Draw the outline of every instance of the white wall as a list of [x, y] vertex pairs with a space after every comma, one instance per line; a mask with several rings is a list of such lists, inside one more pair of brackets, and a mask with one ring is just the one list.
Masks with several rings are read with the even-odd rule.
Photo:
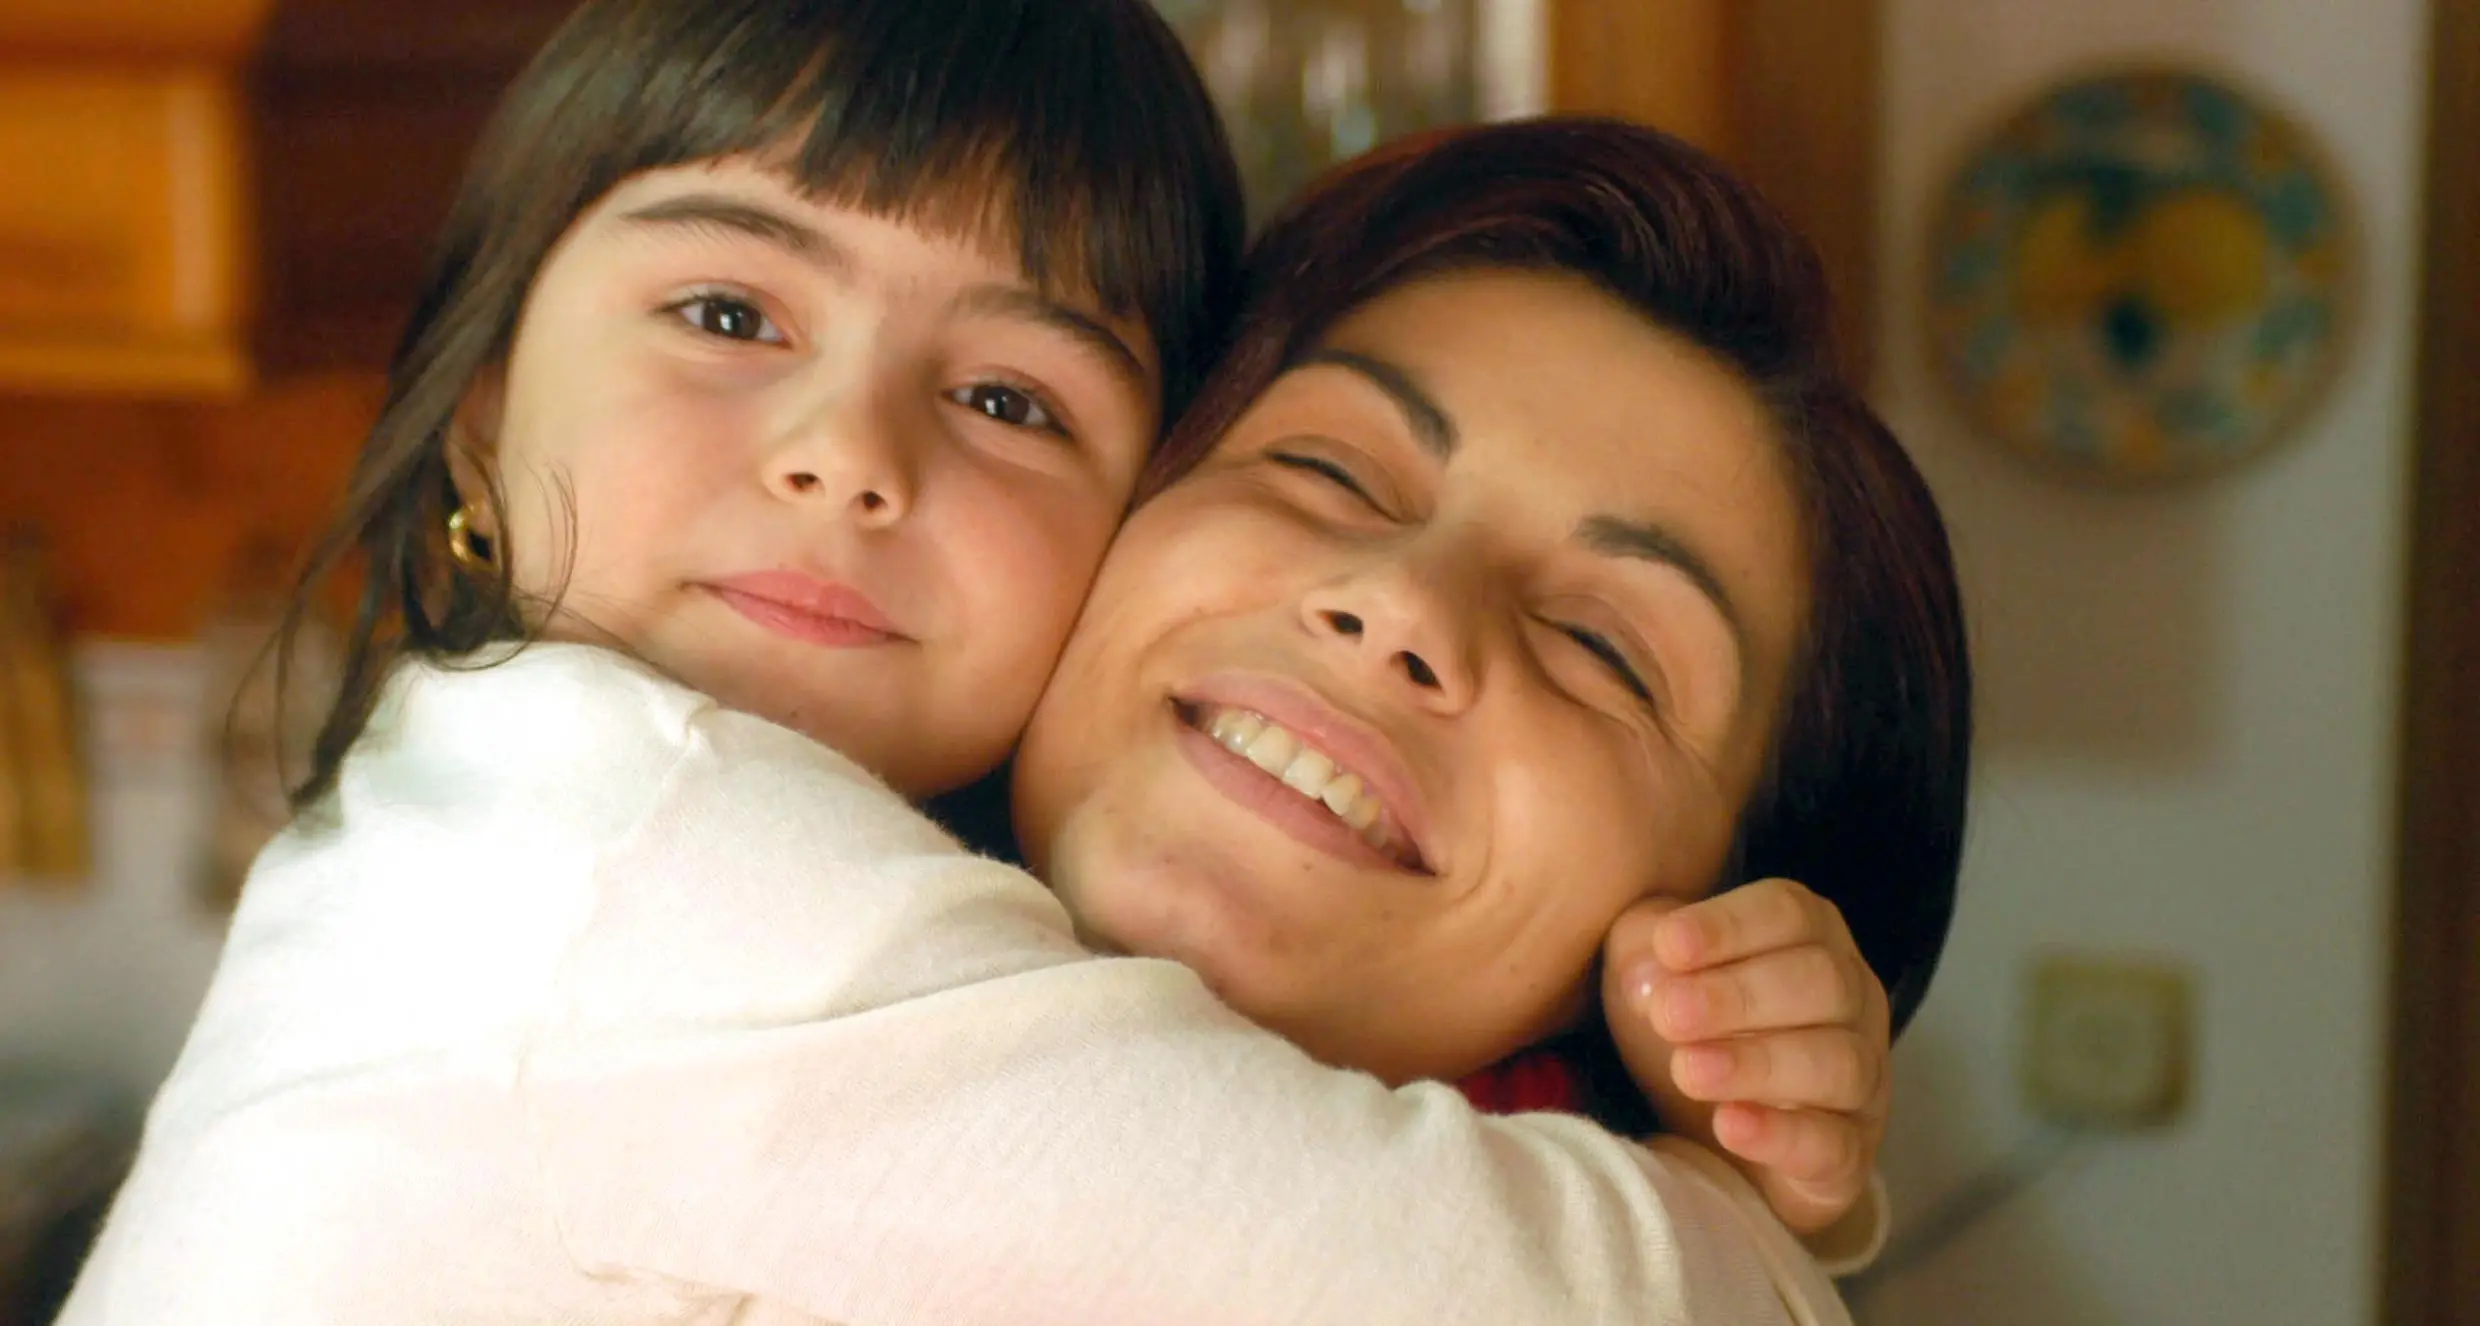
[[[2177, 1323], [2335, 1326], [2374, 1321], [2393, 754], [2407, 451], [2411, 294], [2427, 18], [2424, 0], [1888, 0], [1882, 397], [1946, 502], [1965, 566], [1985, 699], [1976, 815], [1959, 928], [1937, 988], [1903, 1048], [1888, 1171], [1901, 1209], [1916, 1217], [2019, 1146], [2032, 1129], [2014, 1089], [2024, 967], [2046, 945], [2165, 955], [2190, 965], [2199, 983], [2200, 1050], [2189, 1117], [2164, 1135], [2100, 1143], [1869, 1301], [1873, 1322], [2023, 1326]], [[2360, 330], [2344, 380], [2292, 446], [2226, 478], [2152, 494], [2082, 491], [2035, 473], [1970, 437], [1927, 370], [1921, 326], [1922, 241], [1937, 190], [1975, 138], [2057, 76], [2143, 56], [2193, 61], [2243, 80], [2312, 128], [2357, 196], [2368, 276]]]
[[93, 837], [98, 847], [93, 878], [74, 890], [0, 886], [0, 1065], [32, 1062], [116, 1087], [135, 1105], [142, 1105], [171, 1065], [213, 969], [223, 933], [221, 918], [197, 903], [194, 887], [204, 786], [202, 684], [195, 651], [98, 644], [79, 650], [77, 673], [93, 765]]

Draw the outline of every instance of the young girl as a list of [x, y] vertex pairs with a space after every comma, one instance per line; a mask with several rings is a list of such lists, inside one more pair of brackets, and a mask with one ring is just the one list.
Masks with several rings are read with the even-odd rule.
[[64, 1322], [1664, 1322], [1840, 1319], [1813, 1265], [1702, 1152], [1639, 1149], [1574, 1118], [1484, 1119], [1450, 1092], [1327, 1069], [1223, 1008], [1181, 967], [1087, 956], [1056, 901], [1028, 876], [962, 852], [909, 804], [994, 768], [1025, 723], [1163, 419], [1202, 374], [1237, 258], [1238, 189], [1209, 106], [1171, 35], [1139, 0], [594, 0], [521, 80], [480, 155], [355, 482], [341, 546], [369, 564], [345, 691], [321, 738], [296, 825], [260, 860], [191, 1043], [152, 1113], [141, 1158]]

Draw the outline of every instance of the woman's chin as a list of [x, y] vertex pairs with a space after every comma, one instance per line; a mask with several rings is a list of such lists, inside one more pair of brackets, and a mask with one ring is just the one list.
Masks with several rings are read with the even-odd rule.
[[1228, 904], [1196, 899], [1176, 900], [1187, 905], [1164, 906], [1175, 900], [1157, 894], [1129, 901], [1133, 906], [1113, 908], [1106, 904], [1078, 916], [1078, 934], [1090, 950], [1107, 955], [1141, 957], [1176, 962], [1195, 972], [1215, 997], [1256, 1020], [1272, 994], [1288, 984], [1258, 955], [1240, 952], [1240, 936], [1256, 926], [1228, 913]]

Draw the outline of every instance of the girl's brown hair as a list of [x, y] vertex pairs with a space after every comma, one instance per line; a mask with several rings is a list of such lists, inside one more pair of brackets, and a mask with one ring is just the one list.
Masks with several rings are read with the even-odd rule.
[[1011, 242], [1029, 279], [1058, 291], [1089, 293], [1116, 314], [1141, 318], [1160, 349], [1165, 418], [1184, 406], [1210, 362], [1237, 281], [1244, 212], [1238, 173], [1209, 97], [1176, 36], [1145, 0], [587, 0], [509, 89], [471, 164], [392, 366], [386, 405], [366, 441], [336, 526], [314, 549], [277, 654], [280, 686], [318, 589], [358, 562], [359, 596], [347, 634], [342, 684], [292, 798], [298, 811], [324, 798], [396, 664], [412, 656], [447, 661], [526, 632], [499, 548], [496, 572], [463, 570], [449, 554], [446, 522], [462, 502], [497, 503], [496, 493], [457, 493], [448, 465], [452, 421], [480, 375], [509, 356], [525, 299], [550, 252], [577, 218], [623, 180], [649, 170], [734, 155], [790, 152], [789, 173], [811, 194], [948, 233]]
[[1484, 267], [1578, 274], [1733, 369], [1769, 408], [1805, 515], [1813, 603], [1766, 779], [1743, 812], [1734, 859], [1720, 888], [1778, 875], [1798, 879], [1838, 906], [1888, 993], [1899, 1030], [1923, 998], [1952, 918], [1963, 842], [1972, 727], [1971, 678], [1959, 589], [1944, 526], [1923, 478], [1838, 365], [1825, 278], [1813, 248], [1779, 214], [1719, 164], [1671, 136], [1616, 121], [1558, 118], [1455, 130], [1404, 141], [1340, 168], [1273, 221], [1251, 257], [1243, 312], [1229, 353], [1159, 454], [1146, 488], [1156, 492], [1200, 459], [1263, 393], [1341, 319], [1385, 292], [1440, 272]]

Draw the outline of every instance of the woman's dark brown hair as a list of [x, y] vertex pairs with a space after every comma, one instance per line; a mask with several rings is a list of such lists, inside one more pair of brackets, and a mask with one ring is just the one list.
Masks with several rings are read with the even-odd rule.
[[508, 358], [527, 294], [552, 249], [580, 215], [630, 175], [718, 157], [785, 153], [793, 181], [813, 195], [949, 233], [1011, 242], [1029, 279], [1059, 291], [1091, 294], [1116, 314], [1141, 318], [1160, 350], [1165, 418], [1183, 407], [1210, 363], [1237, 284], [1244, 212], [1237, 170], [1208, 95], [1172, 30], [1144, 0], [587, 0], [508, 91], [472, 162], [393, 364], [387, 402], [364, 447], [336, 527], [314, 550], [277, 656], [280, 685], [313, 596], [350, 565], [362, 578], [339, 691], [293, 799], [304, 810], [325, 797], [395, 665], [409, 656], [451, 661], [526, 632], [506, 571], [469, 573], [449, 556], [445, 524], [462, 502], [498, 503], [496, 493], [457, 493], [449, 469], [450, 427], [480, 374]]
[[1899, 1030], [1924, 996], [1952, 918], [1963, 841], [1972, 725], [1971, 676], [1957, 580], [1943, 523], [1921, 475], [1843, 373], [1831, 337], [1827, 286], [1812, 246], [1757, 195], [1710, 158], [1666, 134], [1609, 120], [1551, 119], [1456, 130], [1406, 141], [1341, 168], [1273, 221], [1251, 258], [1244, 309], [1230, 352], [1157, 457], [1147, 488], [1156, 491], [1199, 460], [1271, 384], [1344, 317], [1385, 292], [1442, 272], [1487, 267], [1579, 275], [1731, 368], [1769, 408], [1804, 513], [1812, 606], [1765, 780], [1744, 811], [1724, 887], [1778, 875], [1800, 880], [1837, 905], [1888, 993]]

